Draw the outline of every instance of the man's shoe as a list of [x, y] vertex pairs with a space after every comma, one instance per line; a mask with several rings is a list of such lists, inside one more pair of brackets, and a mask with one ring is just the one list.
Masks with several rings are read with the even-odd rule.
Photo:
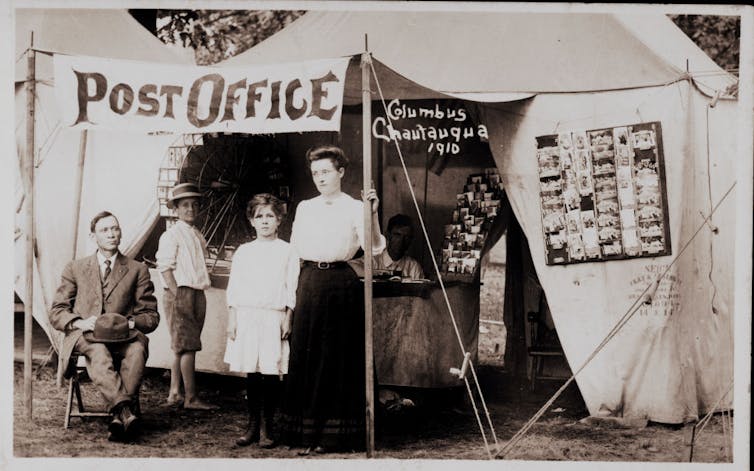
[[140, 421], [138, 417], [133, 413], [128, 405], [124, 405], [121, 409], [120, 414], [120, 419], [122, 423], [123, 429], [126, 434], [133, 435], [138, 431], [138, 426]]
[[120, 414], [114, 414], [114, 415], [108, 427], [109, 435], [108, 440], [112, 441], [116, 441], [122, 438], [125, 432], [124, 425], [120, 418]]
[[139, 418], [141, 418], [142, 414], [141, 412], [140, 401], [139, 397], [138, 396], [133, 400], [131, 409], [134, 415], [138, 417]]

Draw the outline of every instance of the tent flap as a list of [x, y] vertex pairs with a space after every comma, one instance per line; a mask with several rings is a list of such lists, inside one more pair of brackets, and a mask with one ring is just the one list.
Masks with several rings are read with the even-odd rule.
[[[665, 272], [651, 303], [640, 307], [576, 378], [591, 415], [642, 418], [665, 423], [681, 423], [696, 419], [716, 405], [732, 379], [733, 351], [731, 314], [728, 309], [732, 294], [733, 254], [724, 250], [733, 245], [735, 199], [729, 196], [714, 215], [721, 232], [714, 234], [708, 227], [693, 235], [704, 223], [700, 213], [706, 214], [736, 179], [732, 164], [723, 157], [735, 153], [735, 107], [717, 111], [710, 118], [710, 174], [705, 148], [707, 100], [685, 81], [651, 91], [652, 100], [646, 100], [647, 91], [635, 90], [577, 96], [540, 95], [527, 102], [485, 108], [485, 118], [491, 130], [490, 145], [515, 213], [527, 237], [538, 277], [545, 291], [559, 337], [572, 370], [576, 372], [647, 289]], [[563, 265], [546, 265], [540, 212], [539, 181], [534, 137], [552, 133], [555, 126], [559, 131], [593, 129], [637, 123], [640, 116], [643, 121], [661, 121], [672, 247], [670, 256]], [[725, 397], [718, 407], [730, 408], [733, 397]], [[555, 123], [540, 118], [550, 116]], [[593, 111], [587, 118], [583, 110]]]

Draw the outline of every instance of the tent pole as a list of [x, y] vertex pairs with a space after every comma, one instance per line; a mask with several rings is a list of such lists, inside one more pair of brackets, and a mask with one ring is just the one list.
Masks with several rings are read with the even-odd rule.
[[[366, 458], [372, 458], [374, 453], [374, 377], [373, 352], [372, 295], [372, 217], [371, 204], [364, 204], [364, 284], [365, 320], [365, 367], [366, 389]], [[370, 63], [371, 59], [369, 53], [365, 52], [361, 57], [362, 83], [362, 106], [363, 126], [362, 131], [363, 153], [363, 190], [364, 196], [371, 188], [372, 177], [371, 172], [371, 105], [370, 82]]]
[[26, 246], [25, 261], [26, 271], [24, 309], [25, 313], [24, 320], [24, 399], [26, 419], [30, 421], [32, 417], [32, 336], [33, 314], [34, 245], [35, 241], [34, 226], [34, 173], [35, 139], [35, 52], [33, 48], [33, 31], [30, 38], [30, 46], [27, 52], [27, 78], [26, 82], [27, 102], [26, 133], [26, 150], [24, 162], [24, 176], [26, 180], [26, 206], [24, 228]]
[[77, 254], [77, 241], [79, 230], [82, 191], [83, 177], [83, 172], [86, 153], [87, 137], [87, 129], [81, 131], [79, 150], [79, 155], [77, 167], [76, 184], [75, 188], [77, 188], [76, 196], [74, 204], [73, 232], [72, 253], [71, 259], [75, 259]]
[[[79, 230], [82, 191], [83, 179], [83, 172], [85, 160], [87, 140], [87, 129], [81, 130], [79, 150], [79, 156], [77, 166], [76, 183], [74, 187], [78, 190], [75, 195], [74, 208], [72, 246], [71, 259], [74, 260], [77, 255], [77, 242]], [[64, 370], [66, 366], [62, 362], [62, 356], [58, 354], [58, 359], [56, 383], [58, 387], [62, 387]]]

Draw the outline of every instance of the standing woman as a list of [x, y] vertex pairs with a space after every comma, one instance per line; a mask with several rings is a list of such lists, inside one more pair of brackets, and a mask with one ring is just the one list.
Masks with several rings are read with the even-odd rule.
[[[284, 431], [282, 438], [288, 445], [305, 447], [301, 455], [362, 448], [365, 440], [364, 309], [363, 285], [347, 263], [364, 244], [363, 203], [342, 192], [341, 183], [348, 161], [343, 151], [336, 146], [321, 146], [308, 151], [306, 156], [314, 182], [320, 195], [299, 204], [292, 229], [291, 244], [302, 261], [298, 284], [291, 336], [291, 349], [282, 420]], [[379, 201], [373, 188], [364, 196], [371, 206], [373, 231], [372, 239], [373, 255], [379, 255], [385, 248], [385, 238], [381, 235], [377, 213]]]

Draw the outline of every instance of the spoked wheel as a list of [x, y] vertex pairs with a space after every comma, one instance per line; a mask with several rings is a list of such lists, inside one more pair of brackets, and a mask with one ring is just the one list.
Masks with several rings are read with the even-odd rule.
[[203, 195], [197, 220], [197, 225], [207, 241], [211, 251], [217, 251], [216, 259], [225, 259], [225, 247], [235, 248], [239, 245], [252, 239], [253, 232], [245, 216], [247, 201], [256, 193], [269, 192], [277, 195], [284, 177], [282, 153], [272, 138], [261, 136], [233, 135], [223, 135], [212, 137], [204, 135], [204, 145], [193, 148], [188, 154], [179, 173], [179, 183], [190, 182], [196, 184]]

